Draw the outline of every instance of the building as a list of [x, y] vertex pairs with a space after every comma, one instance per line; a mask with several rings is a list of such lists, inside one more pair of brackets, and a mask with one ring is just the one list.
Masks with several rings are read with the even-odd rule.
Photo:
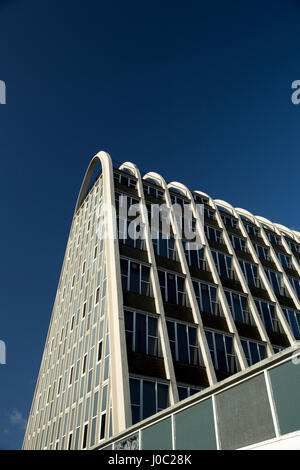
[[[204, 192], [190, 190], [180, 182], [167, 183], [159, 174], [151, 172], [142, 177], [136, 165], [127, 162], [115, 169], [107, 152], [99, 152], [91, 161], [81, 187], [75, 210], [37, 383], [22, 449], [85, 449], [110, 446], [123, 435], [128, 445], [128, 435], [138, 428], [140, 437], [142, 428], [166, 416], [173, 422], [175, 413], [209, 396], [214, 409], [220, 405], [215, 396], [240, 381], [255, 384], [254, 391], [266, 390], [265, 401], [256, 407], [257, 414], [272, 401], [271, 416], [275, 420], [274, 389], [272, 379], [264, 377], [259, 384], [252, 380], [253, 375], [292, 360], [295, 380], [300, 381], [295, 354], [300, 336], [300, 234], [220, 200], [213, 200]], [[189, 240], [182, 234], [174, 206], [184, 208], [187, 203], [190, 208], [189, 228], [202, 236], [198, 249], [190, 249]], [[123, 216], [126, 202], [126, 209], [139, 203], [139, 221], [143, 234], [142, 238], [125, 237], [124, 232], [137, 217], [133, 212]], [[156, 239], [149, 225], [150, 214], [163, 204], [164, 209], [156, 227]], [[290, 433], [281, 431], [277, 420], [273, 427], [275, 433], [257, 433], [261, 441]], [[224, 448], [245, 447], [245, 442], [233, 437]], [[170, 236], [163, 238], [165, 213], [169, 214]], [[294, 417], [300, 425], [300, 407], [295, 405]], [[136, 436], [132, 445], [137, 446]]]

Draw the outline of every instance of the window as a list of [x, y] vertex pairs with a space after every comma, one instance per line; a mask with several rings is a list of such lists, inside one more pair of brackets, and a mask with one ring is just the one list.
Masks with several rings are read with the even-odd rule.
[[[170, 193], [170, 196], [172, 205], [178, 204], [179, 205], [183, 208], [185, 204], [189, 204], [187, 203], [189, 202], [180, 197], [176, 196], [175, 195]], [[173, 191], [175, 190], [173, 189], [172, 189]]]
[[203, 204], [208, 204], [208, 199], [206, 197], [199, 195], [201, 194], [193, 193], [193, 197], [196, 203]]
[[139, 200], [136, 199], [130, 196], [124, 195], [126, 194], [115, 193], [115, 202], [117, 214], [119, 213], [126, 214], [127, 216], [129, 208], [134, 205], [139, 205]]
[[294, 335], [297, 340], [300, 340], [300, 312], [291, 309], [283, 308], [282, 309], [282, 310], [292, 330]]
[[196, 393], [200, 392], [203, 388], [195, 388], [194, 386], [186, 385], [178, 385], [177, 390], [178, 388], [179, 401], [183, 400], [195, 394]]
[[102, 389], [101, 405], [100, 418], [100, 440], [104, 439], [105, 435], [106, 418], [107, 400], [107, 392], [108, 386], [106, 385], [104, 385]]
[[166, 257], [166, 258], [174, 260], [178, 260], [178, 257], [177, 252], [175, 246], [175, 241], [174, 237], [170, 236], [167, 237], [169, 238], [163, 238], [163, 234], [159, 231], [158, 236], [158, 237], [153, 239], [153, 245], [155, 254]]
[[83, 359], [82, 374], [83, 375], [85, 374], [86, 368], [87, 354], [85, 354]]
[[155, 198], [163, 199], [164, 193], [161, 189], [157, 188], [156, 188], [145, 183], [143, 183], [143, 185], [144, 193], [149, 195]]
[[187, 261], [189, 265], [201, 270], [208, 271], [208, 267], [205, 259], [204, 252], [204, 248], [202, 248], [198, 250], [192, 250], [188, 249], [189, 245], [189, 242], [182, 240], [185, 253]]
[[132, 420], [132, 425], [166, 408], [169, 402], [168, 397], [168, 384], [156, 381], [152, 381], [144, 379], [134, 378], [130, 378], [130, 394], [131, 398]]
[[237, 220], [234, 219], [230, 217], [226, 216], [222, 214], [220, 214], [221, 216], [221, 218], [224, 224], [225, 225], [229, 227], [237, 228]]
[[167, 302], [183, 306], [187, 306], [187, 298], [185, 290], [185, 278], [176, 274], [171, 273], [159, 270], [158, 269], [158, 273], [161, 290], [162, 296], [164, 301]]
[[98, 304], [99, 300], [100, 289], [99, 286], [96, 290], [95, 304]]
[[193, 281], [194, 290], [199, 307], [200, 311], [208, 313], [214, 315], [218, 315], [223, 316], [223, 313], [221, 307], [217, 298], [217, 287], [198, 281]]
[[286, 292], [284, 287], [282, 275], [279, 273], [271, 270], [265, 269], [264, 270], [275, 294], [282, 295], [286, 295]]
[[272, 233], [268, 231], [266, 231], [266, 234], [269, 240], [272, 244], [281, 245], [281, 241], [280, 236], [279, 236], [274, 233]]
[[248, 307], [248, 301], [247, 296], [233, 292], [228, 290], [224, 290], [231, 313], [235, 321], [247, 324], [253, 324], [252, 316]]
[[214, 220], [215, 218], [215, 213], [214, 211], [209, 209], [206, 207], [204, 207], [204, 217], [206, 217], [208, 219]]
[[103, 341], [101, 341], [103, 340], [99, 341], [98, 346], [97, 361], [97, 362], [101, 361], [102, 353], [102, 349]]
[[90, 444], [92, 447], [95, 443], [96, 429], [96, 424], [98, 405], [98, 401], [99, 391], [96, 391], [94, 394], [93, 403], [92, 418], [91, 431]]
[[288, 239], [286, 239], [286, 241], [288, 244], [291, 250], [292, 251], [298, 253], [300, 252], [300, 248], [298, 244]]
[[256, 306], [261, 318], [264, 325], [267, 331], [280, 332], [282, 332], [282, 328], [276, 313], [275, 305], [268, 302], [256, 299], [254, 299], [255, 301]]
[[118, 238], [120, 242], [129, 246], [139, 249], [145, 250], [146, 246], [144, 238], [144, 226], [137, 221], [132, 220], [124, 219], [117, 217], [118, 234]]
[[297, 279], [289, 277], [288, 279], [292, 286], [294, 290], [295, 291], [298, 298], [300, 301], [300, 281]]
[[205, 225], [204, 226], [204, 231], [207, 238], [207, 239], [212, 240], [218, 243], [224, 243], [222, 237], [222, 232], [219, 230], [215, 228]]
[[229, 237], [231, 242], [234, 249], [237, 250], [245, 252], [249, 252], [248, 251], [246, 247], [246, 240], [242, 239], [231, 234], [229, 234]]
[[169, 338], [170, 346], [172, 354], [173, 360], [184, 363], [195, 365], [201, 365], [201, 357], [197, 339], [197, 327], [192, 326], [182, 323], [170, 321], [167, 321], [167, 326]]
[[241, 343], [248, 363], [249, 365], [250, 366], [266, 358], [266, 348], [264, 344], [256, 342], [257, 341], [247, 340], [241, 339]]
[[121, 270], [122, 286], [124, 291], [131, 291], [143, 295], [147, 296], [151, 296], [150, 271], [150, 267], [142, 264], [137, 263], [131, 260], [123, 259], [121, 257]]
[[235, 279], [235, 273], [233, 269], [232, 268], [232, 257], [216, 251], [211, 250], [215, 263], [219, 275], [230, 279]]
[[244, 226], [249, 235], [256, 236], [256, 237], [260, 237], [260, 229], [257, 227], [255, 227], [244, 222]]
[[276, 354], [282, 350], [284, 349], [284, 348], [280, 346], [272, 345], [274, 352], [274, 354]]
[[69, 387], [72, 383], [73, 373], [73, 366], [72, 366], [70, 371], [69, 382]]
[[70, 450], [72, 445], [72, 431], [69, 435], [68, 446], [68, 450]]
[[85, 449], [87, 444], [87, 440], [88, 428], [88, 424], [87, 422], [84, 426], [83, 437], [83, 441], [82, 448]]
[[105, 435], [105, 431], [106, 417], [106, 413], [102, 413], [104, 414], [101, 414], [100, 431], [100, 440], [104, 439]]
[[270, 260], [269, 248], [256, 244], [253, 245], [259, 258], [262, 259], [266, 260]]
[[218, 370], [233, 373], [237, 372], [236, 356], [234, 350], [233, 344], [233, 340], [232, 336], [227, 335], [213, 331], [207, 330], [205, 332], [215, 369]]
[[124, 185], [128, 187], [135, 188], [136, 186], [136, 181], [133, 179], [120, 173], [114, 172], [114, 179], [115, 183], [118, 183]]
[[282, 253], [276, 252], [277, 256], [278, 256], [279, 260], [281, 263], [282, 267], [287, 268], [292, 268], [292, 264], [291, 259], [289, 256]]
[[149, 315], [142, 314], [135, 312], [126, 310], [124, 311], [125, 319], [125, 323], [126, 341], [128, 350], [154, 356], [161, 356], [158, 328], [158, 319]]
[[86, 301], [83, 305], [82, 318], [84, 318], [86, 314]]
[[262, 287], [261, 282], [258, 276], [258, 270], [257, 266], [251, 263], [240, 260], [238, 260], [246, 280], [249, 286], [260, 287]]

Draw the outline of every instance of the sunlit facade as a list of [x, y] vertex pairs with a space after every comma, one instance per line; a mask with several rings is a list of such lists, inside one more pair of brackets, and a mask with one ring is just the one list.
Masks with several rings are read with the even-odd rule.
[[[23, 445], [23, 449], [88, 449], [100, 445], [139, 422], [196, 394], [204, 391], [295, 344], [300, 338], [300, 234], [219, 200], [214, 200], [203, 192], [191, 190], [177, 182], [167, 184], [159, 174], [151, 172], [142, 177], [136, 165], [128, 162], [115, 169], [108, 154], [99, 151], [88, 167], [77, 201], [39, 374]], [[188, 240], [180, 236], [172, 208], [175, 203], [180, 205], [191, 204], [193, 228], [198, 231], [202, 222], [195, 204], [201, 204], [204, 209], [204, 231], [203, 246], [197, 250], [188, 250]], [[152, 238], [149, 223], [152, 205], [165, 204], [170, 211], [170, 235], [165, 239], [159, 228], [158, 237]], [[141, 207], [140, 219], [145, 239], [133, 239], [124, 235], [133, 217], [121, 218], [122, 195], [126, 197], [127, 207], [138, 203]], [[104, 206], [114, 207], [117, 211], [100, 211]], [[115, 226], [118, 236], [101, 236], [112, 232]]]

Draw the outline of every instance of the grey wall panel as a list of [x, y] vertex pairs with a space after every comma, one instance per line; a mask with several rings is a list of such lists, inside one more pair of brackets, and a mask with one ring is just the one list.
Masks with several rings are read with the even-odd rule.
[[237, 385], [217, 395], [216, 396], [216, 404], [218, 428], [220, 444], [222, 449], [235, 449], [261, 441], [275, 437], [275, 433], [270, 405], [268, 398], [265, 380], [263, 373], [251, 379]]

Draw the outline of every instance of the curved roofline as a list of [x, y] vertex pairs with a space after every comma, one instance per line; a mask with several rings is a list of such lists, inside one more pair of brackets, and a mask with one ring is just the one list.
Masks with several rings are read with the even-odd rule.
[[[256, 216], [246, 209], [236, 208], [226, 201], [219, 199], [213, 199], [206, 193], [202, 191], [196, 190], [191, 191], [187, 186], [180, 182], [174, 181], [167, 184], [164, 178], [159, 174], [155, 172], [148, 172], [141, 178], [147, 182], [147, 178], [151, 179], [164, 189], [176, 189], [185, 196], [193, 200], [192, 194], [194, 193], [205, 197], [216, 205], [219, 205], [230, 210], [234, 214], [236, 213], [248, 217], [254, 224], [264, 223], [274, 230], [283, 231], [289, 236], [299, 243], [300, 232], [291, 229], [278, 223], [274, 223], [262, 216]], [[92, 176], [97, 163], [100, 162], [102, 166], [102, 173], [105, 172], [111, 173], [113, 170], [112, 160], [109, 154], [104, 151], [99, 151], [91, 160], [85, 173], [80, 189], [76, 203], [74, 213], [76, 213], [84, 199]], [[140, 178], [140, 172], [137, 165], [131, 162], [127, 161], [120, 165], [119, 170], [126, 169], [131, 171], [136, 178]]]

